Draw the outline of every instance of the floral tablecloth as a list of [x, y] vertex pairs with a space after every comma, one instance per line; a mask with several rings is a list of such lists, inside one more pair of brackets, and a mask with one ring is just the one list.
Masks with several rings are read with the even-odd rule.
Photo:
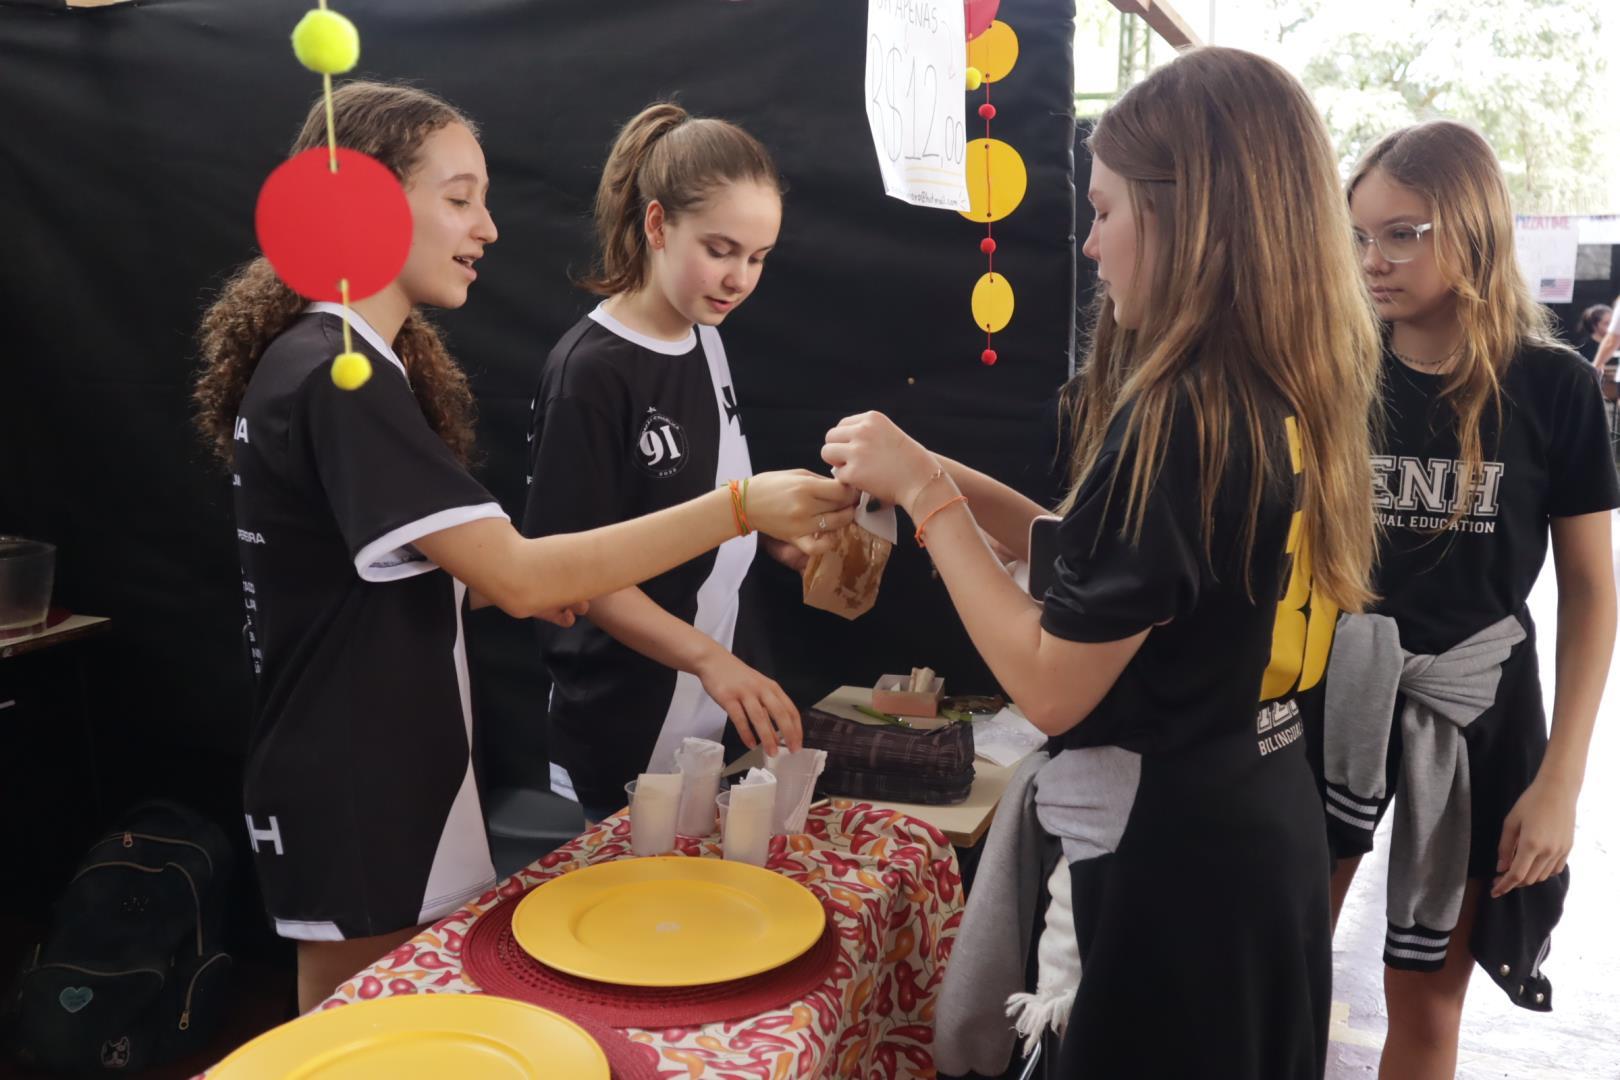
[[[769, 868], [819, 889], [841, 940], [841, 955], [830, 980], [804, 998], [747, 1019], [686, 1028], [624, 1031], [631, 1040], [657, 1047], [661, 1076], [673, 1080], [782, 1080], [817, 1077], [857, 1080], [932, 1078], [935, 1074], [931, 1049], [936, 998], [960, 919], [964, 897], [954, 851], [941, 832], [914, 818], [844, 799], [812, 808], [805, 833], [774, 838]], [[461, 954], [464, 934], [479, 913], [538, 884], [583, 866], [630, 856], [629, 822], [622, 814], [610, 818], [526, 868], [346, 982], [321, 1008], [404, 993], [468, 993], [479, 991], [463, 974]], [[680, 839], [685, 854], [719, 857], [718, 837], [702, 841]]]

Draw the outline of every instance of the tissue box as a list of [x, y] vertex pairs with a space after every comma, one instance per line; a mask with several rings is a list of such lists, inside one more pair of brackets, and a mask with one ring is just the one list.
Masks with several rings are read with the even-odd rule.
[[899, 716], [936, 717], [943, 697], [943, 678], [936, 674], [931, 689], [920, 692], [910, 692], [910, 675], [884, 674], [873, 688], [872, 707], [881, 712]]

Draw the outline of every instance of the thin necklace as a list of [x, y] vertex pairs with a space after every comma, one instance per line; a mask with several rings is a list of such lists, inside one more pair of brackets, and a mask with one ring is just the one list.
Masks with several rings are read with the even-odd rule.
[[1391, 351], [1403, 364], [1428, 374], [1438, 374], [1460, 354], [1461, 350], [1460, 346], [1439, 360], [1429, 361], [1421, 360], [1410, 356], [1392, 347]]

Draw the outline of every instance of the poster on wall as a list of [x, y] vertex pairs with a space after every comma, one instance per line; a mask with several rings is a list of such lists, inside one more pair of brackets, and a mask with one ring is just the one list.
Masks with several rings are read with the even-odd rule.
[[965, 175], [967, 140], [964, 85], [966, 64], [964, 7], [958, 0], [869, 0], [864, 96], [871, 133], [886, 194], [915, 205], [960, 211], [971, 209]]
[[1579, 219], [1579, 244], [1584, 245], [1620, 245], [1620, 214], [1586, 215]]
[[1572, 302], [1573, 298], [1580, 230], [1579, 219], [1569, 216], [1518, 215], [1515, 219], [1515, 239], [1518, 262], [1538, 302], [1556, 304]]

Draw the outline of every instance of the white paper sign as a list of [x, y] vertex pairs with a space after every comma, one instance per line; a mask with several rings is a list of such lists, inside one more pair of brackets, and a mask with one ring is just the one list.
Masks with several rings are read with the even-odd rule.
[[1578, 229], [1579, 243], [1583, 245], [1613, 245], [1620, 244], [1620, 215], [1593, 215], [1580, 218]]
[[966, 128], [964, 119], [966, 54], [964, 8], [960, 0], [869, 0], [865, 95], [867, 113], [886, 194], [916, 205], [963, 211], [971, 209], [965, 175]]
[[1573, 297], [1580, 229], [1577, 218], [1565, 216], [1520, 216], [1515, 217], [1515, 240], [1518, 262], [1537, 300], [1544, 303], [1570, 303]]

